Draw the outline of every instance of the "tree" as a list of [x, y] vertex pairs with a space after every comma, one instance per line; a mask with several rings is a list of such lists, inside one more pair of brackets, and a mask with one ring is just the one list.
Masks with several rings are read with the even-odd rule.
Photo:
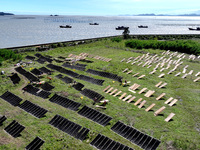
[[124, 39], [126, 39], [130, 38], [129, 33], [130, 33], [129, 28], [130, 27], [126, 27], [123, 32], [122, 34], [123, 34]]

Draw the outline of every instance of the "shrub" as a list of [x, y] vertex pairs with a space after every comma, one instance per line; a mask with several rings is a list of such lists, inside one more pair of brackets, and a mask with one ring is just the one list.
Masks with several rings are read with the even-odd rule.
[[118, 37], [115, 37], [110, 40], [113, 42], [118, 42], [118, 43], [122, 41], [122, 38]]
[[58, 46], [59, 47], [63, 47], [63, 43], [58, 43], [57, 47]]
[[2, 66], [3, 59], [4, 58], [0, 57], [0, 66]]
[[58, 44], [52, 44], [51, 47], [53, 48], [57, 48], [58, 46]]
[[22, 58], [23, 57], [19, 54], [16, 54], [14, 51], [5, 49], [0, 49], [0, 64], [1, 66], [3, 61], [11, 59], [12, 61], [21, 60]]
[[130, 40], [125, 43], [126, 47], [134, 48], [139, 49], [145, 48], [146, 49], [150, 48], [155, 49], [162, 49], [167, 50], [176, 51], [184, 53], [193, 54], [197, 55], [200, 54], [200, 44], [197, 42], [190, 40], [181, 40], [167, 41], [149, 40]]

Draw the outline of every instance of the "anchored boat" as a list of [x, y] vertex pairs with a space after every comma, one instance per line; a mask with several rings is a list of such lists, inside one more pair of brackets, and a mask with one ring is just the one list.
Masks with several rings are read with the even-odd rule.
[[148, 26], [145, 26], [142, 25], [138, 26], [138, 28], [148, 28]]
[[128, 27], [123, 26], [119, 26], [115, 29], [118, 30], [124, 30], [130, 28]]
[[60, 25], [60, 28], [72, 28], [72, 26], [68, 25], [63, 26], [65, 25]]
[[187, 28], [190, 30], [200, 31], [200, 27], [195, 27], [197, 28]]
[[97, 23], [89, 23], [89, 25], [100, 25]]

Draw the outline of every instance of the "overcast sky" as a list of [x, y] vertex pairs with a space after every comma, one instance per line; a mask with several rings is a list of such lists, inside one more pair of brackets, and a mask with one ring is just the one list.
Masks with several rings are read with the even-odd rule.
[[18, 14], [25, 14], [48, 15], [52, 14], [65, 15], [113, 15], [134, 14], [144, 14], [148, 13], [163, 14], [182, 14], [195, 13], [200, 12], [200, 4], [199, 0], [0, 0], [0, 12], [8, 12]]

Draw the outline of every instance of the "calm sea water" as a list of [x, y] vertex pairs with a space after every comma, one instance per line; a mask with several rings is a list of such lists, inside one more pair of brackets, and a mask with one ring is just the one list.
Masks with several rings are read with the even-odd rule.
[[[121, 35], [122, 31], [114, 29], [118, 26], [129, 26], [130, 34], [200, 34], [200, 31], [189, 31], [187, 27], [196, 27], [200, 26], [200, 17], [196, 17], [158, 16], [100, 16], [38, 16], [22, 16], [17, 15], [13, 16], [0, 16], [0, 48], [4, 48], [37, 44], [75, 40], [100, 37], [108, 36]], [[67, 24], [72, 25], [72, 28], [69, 29], [65, 28], [59, 28], [59, 25], [65, 25]], [[137, 25], [147, 25], [149, 28], [138, 28]], [[99, 25], [95, 26], [88, 25], [95, 22], [99, 23]]]

